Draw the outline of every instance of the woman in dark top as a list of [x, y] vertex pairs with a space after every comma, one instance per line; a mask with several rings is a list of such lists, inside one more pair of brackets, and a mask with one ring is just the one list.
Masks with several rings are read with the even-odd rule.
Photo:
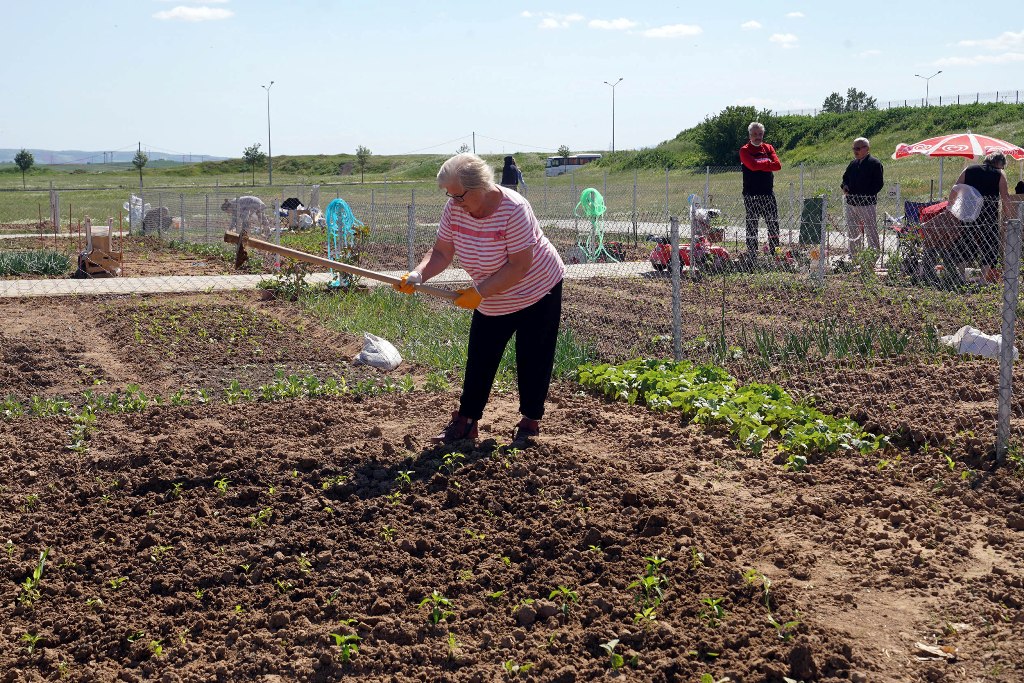
[[505, 156], [502, 171], [500, 184], [504, 187], [517, 191], [521, 183], [525, 189], [526, 184], [521, 172], [517, 165], [513, 156]]
[[999, 205], [1002, 201], [1004, 215], [1010, 215], [1009, 198], [1007, 180], [1003, 170], [1006, 163], [1005, 155], [1000, 152], [995, 152], [987, 156], [983, 164], [969, 166], [963, 171], [958, 179], [956, 184], [966, 184], [978, 190], [985, 201], [977, 220], [964, 222], [963, 247], [963, 256], [967, 258], [977, 257], [981, 266], [983, 281], [988, 282], [996, 281], [993, 271], [999, 260], [1001, 245], [999, 214]]

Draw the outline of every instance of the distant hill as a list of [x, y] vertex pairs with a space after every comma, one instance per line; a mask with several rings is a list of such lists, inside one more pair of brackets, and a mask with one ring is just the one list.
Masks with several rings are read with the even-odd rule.
[[[30, 148], [28, 150], [33, 156], [36, 164], [41, 165], [62, 164], [91, 165], [101, 165], [105, 163], [130, 163], [137, 151], [113, 151], [59, 150], [38, 149]], [[151, 162], [160, 161], [168, 161], [182, 163], [184, 157], [185, 163], [197, 163], [203, 161], [219, 161], [227, 158], [208, 155], [193, 154], [189, 155], [179, 155], [149, 151], [147, 154]], [[0, 163], [13, 163], [14, 157], [20, 152], [22, 148], [12, 149], [0, 148]]]

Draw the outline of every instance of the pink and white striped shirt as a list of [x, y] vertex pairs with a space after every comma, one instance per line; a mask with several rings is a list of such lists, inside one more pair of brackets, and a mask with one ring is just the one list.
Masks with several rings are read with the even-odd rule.
[[513, 313], [536, 303], [563, 278], [565, 267], [557, 251], [543, 233], [529, 203], [517, 192], [498, 186], [503, 196], [498, 208], [486, 218], [475, 218], [459, 204], [449, 200], [442, 211], [437, 238], [454, 243], [454, 251], [461, 264], [476, 284], [484, 281], [508, 262], [508, 255], [532, 248], [534, 254], [531, 266], [522, 279], [503, 292], [484, 299], [477, 309], [483, 314], [491, 316]]

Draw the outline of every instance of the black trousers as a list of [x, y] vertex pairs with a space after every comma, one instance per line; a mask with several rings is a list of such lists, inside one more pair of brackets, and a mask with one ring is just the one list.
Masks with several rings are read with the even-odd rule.
[[514, 333], [516, 337], [515, 348], [520, 411], [525, 417], [538, 420], [542, 418], [552, 375], [562, 302], [562, 285], [560, 281], [552, 290], [536, 303], [519, 311], [505, 315], [488, 316], [474, 310], [469, 337], [467, 363], [459, 411], [462, 416], [477, 420], [482, 418], [502, 355]]
[[768, 231], [768, 244], [772, 255], [780, 244], [780, 233], [777, 202], [774, 194], [766, 195], [743, 195], [744, 204], [746, 215], [746, 245], [748, 250], [752, 255], [757, 253], [758, 245], [758, 229], [759, 219], [764, 218]]

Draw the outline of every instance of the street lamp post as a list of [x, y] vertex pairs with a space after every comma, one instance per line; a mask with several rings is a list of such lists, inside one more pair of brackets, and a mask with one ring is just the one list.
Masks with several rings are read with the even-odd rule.
[[923, 76], [919, 74], [915, 74], [915, 76], [924, 79], [926, 82], [926, 91], [925, 106], [928, 106], [929, 92], [929, 85], [930, 79], [942, 73], [942, 70], [940, 70], [929, 76]]
[[615, 87], [624, 79], [621, 77], [614, 83], [609, 83], [608, 81], [604, 81], [605, 84], [610, 86], [612, 90], [612, 138], [611, 151], [615, 152]]
[[267, 110], [268, 132], [268, 165], [269, 185], [273, 186], [272, 177], [272, 159], [271, 136], [270, 111], [270, 90], [274, 83], [272, 79], [268, 85], [261, 85], [262, 88], [266, 90], [267, 96]]

